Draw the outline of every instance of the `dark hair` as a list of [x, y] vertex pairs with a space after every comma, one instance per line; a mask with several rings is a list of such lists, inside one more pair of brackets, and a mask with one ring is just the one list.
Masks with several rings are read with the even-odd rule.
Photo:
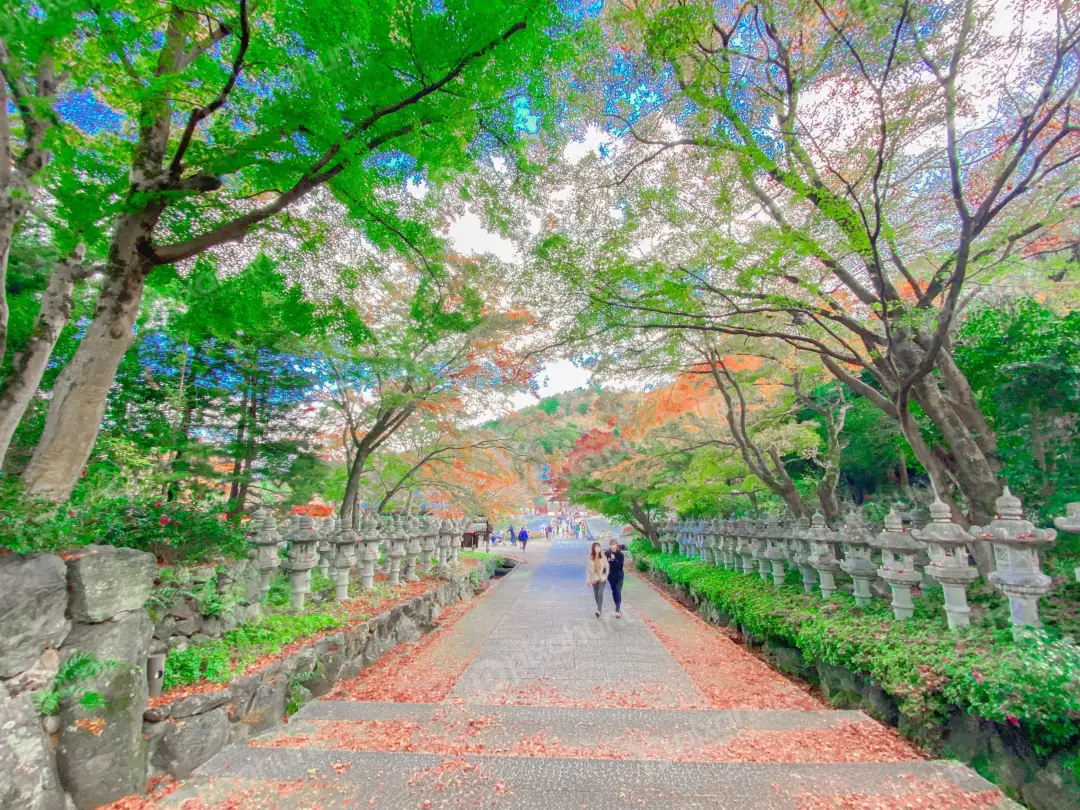
[[[602, 555], [602, 545], [598, 541], [594, 541], [590, 549], [590, 560], [596, 559]], [[599, 554], [597, 553], [599, 550]]]

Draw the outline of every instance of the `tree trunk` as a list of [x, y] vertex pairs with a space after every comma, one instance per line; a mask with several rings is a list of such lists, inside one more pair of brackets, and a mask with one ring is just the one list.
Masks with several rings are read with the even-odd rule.
[[822, 511], [828, 525], [832, 526], [842, 515], [836, 495], [836, 486], [839, 476], [839, 469], [827, 470], [822, 481], [818, 484], [816, 491]]
[[357, 502], [359, 484], [368, 455], [366, 451], [358, 449], [351, 465], [340, 512], [342, 524], [352, 527], [353, 531], [358, 531], [361, 511]]
[[970, 430], [942, 393], [935, 379], [928, 376], [914, 385], [920, 406], [940, 432], [950, 451], [954, 464], [952, 472], [968, 503], [968, 517], [974, 524], [983, 525], [995, 515], [995, 500], [1001, 493], [1001, 485], [998, 480], [996, 461], [987, 458]]
[[257, 440], [256, 436], [257, 416], [257, 393], [254, 386], [257, 381], [253, 379], [250, 398], [248, 439], [240, 475], [240, 481], [236, 498], [231, 511], [231, 517], [238, 520], [243, 514], [250, 485], [251, 468], [257, 453]]
[[[6, 289], [6, 273], [16, 224], [21, 215], [18, 204], [10, 198], [10, 192], [5, 195], [6, 199], [0, 199], [0, 363], [2, 363], [6, 352], [9, 318], [9, 308]], [[0, 159], [7, 160], [7, 155], [0, 155]]]
[[146, 279], [151, 267], [140, 254], [137, 245], [151, 227], [144, 221], [119, 222], [111, 247], [106, 277], [99, 294], [94, 317], [75, 353], [58, 377], [48, 411], [43, 433], [23, 476], [28, 496], [58, 501], [68, 498], [83, 469], [96, 441], [109, 393], [119, 364], [134, 338], [133, 327], [138, 315]]
[[36, 393], [52, 352], [61, 332], [70, 320], [74, 304], [73, 293], [75, 282], [89, 273], [81, 264], [85, 249], [81, 245], [67, 257], [57, 263], [50, 276], [28, 344], [14, 363], [12, 371], [0, 394], [0, 467], [5, 457], [15, 431]]
[[230, 490], [228, 499], [231, 513], [231, 506], [239, 496], [239, 488], [243, 459], [241, 448], [245, 446], [244, 442], [247, 428], [250, 390], [250, 385], [244, 389], [241, 411], [239, 415], [237, 431], [236, 446], [233, 462], [233, 469], [231, 475]]
[[906, 454], [901, 446], [898, 453], [898, 481], [902, 492], [906, 495], [910, 492], [910, 482], [909, 471], [906, 458]]

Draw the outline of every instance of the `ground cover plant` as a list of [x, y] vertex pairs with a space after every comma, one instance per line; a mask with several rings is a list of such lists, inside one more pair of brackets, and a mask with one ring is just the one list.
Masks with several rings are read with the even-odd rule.
[[713, 604], [746, 632], [760, 639], [775, 638], [799, 649], [809, 663], [824, 662], [871, 678], [897, 699], [901, 713], [923, 726], [943, 723], [953, 706], [992, 721], [1021, 728], [1043, 753], [1064, 748], [1080, 739], [1080, 649], [1071, 637], [1050, 629], [1024, 631], [1014, 635], [997, 616], [998, 605], [976, 612], [970, 627], [951, 633], [935, 599], [917, 598], [914, 618], [904, 622], [893, 621], [887, 600], [876, 600], [866, 609], [858, 608], [851, 597], [839, 593], [828, 602], [802, 592], [797, 583], [776, 587], [756, 577], [654, 551], [648, 543], [638, 540], [632, 549], [636, 560], [674, 584]]

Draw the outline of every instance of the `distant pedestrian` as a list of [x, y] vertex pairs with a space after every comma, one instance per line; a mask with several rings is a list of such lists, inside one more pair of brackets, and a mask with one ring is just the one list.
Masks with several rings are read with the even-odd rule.
[[526, 527], [522, 527], [519, 534], [518, 538], [521, 544], [521, 547], [523, 551], [526, 549], [526, 545], [529, 539], [528, 531]]
[[599, 542], [594, 542], [591, 547], [586, 567], [586, 581], [588, 586], [592, 588], [596, 604], [595, 616], [599, 619], [602, 609], [604, 592], [609, 573], [608, 563], [603, 553]]
[[551, 523], [544, 526], [545, 538], [546, 540], [550, 541], [553, 532], [553, 528]]
[[604, 553], [609, 569], [607, 582], [611, 589], [613, 600], [615, 604], [615, 618], [621, 618], [622, 589], [624, 576], [624, 566], [625, 558], [624, 551], [626, 546], [619, 544], [617, 540], [612, 539], [609, 544], [609, 549]]
[[513, 526], [511, 522], [508, 528], [508, 536], [513, 547], [517, 545], [517, 535]]

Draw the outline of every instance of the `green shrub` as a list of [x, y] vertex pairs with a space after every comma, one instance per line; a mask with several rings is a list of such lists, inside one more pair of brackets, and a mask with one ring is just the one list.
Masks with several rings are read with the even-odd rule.
[[301, 638], [341, 626], [341, 620], [327, 613], [309, 614], [275, 614], [256, 622], [245, 623], [226, 633], [222, 638], [189, 647], [182, 651], [169, 653], [165, 663], [164, 686], [166, 690], [204, 680], [222, 684], [242, 672], [259, 657], [279, 652], [283, 647]]
[[133, 548], [151, 552], [167, 562], [193, 562], [217, 557], [240, 558], [248, 552], [244, 533], [239, 527], [222, 519], [217, 513], [221, 506], [130, 499], [124, 495], [103, 497], [96, 490], [76, 489], [68, 503], [60, 504], [25, 498], [17, 478], [5, 476], [0, 479], [0, 546], [20, 554], [38, 551], [56, 551], [96, 543]]
[[634, 551], [651, 568], [662, 573], [669, 581], [713, 602], [718, 608], [754, 636], [775, 638], [800, 649], [809, 663], [822, 662], [839, 666], [873, 679], [897, 699], [903, 714], [924, 721], [944, 720], [951, 705], [993, 721], [1022, 728], [1043, 753], [1058, 749], [1080, 737], [1080, 650], [1071, 638], [1046, 630], [1026, 631], [1015, 636], [1005, 622], [1003, 600], [986, 590], [972, 595], [973, 605], [982, 599], [991, 609], [978, 611], [972, 625], [958, 632], [949, 631], [941, 606], [941, 595], [934, 590], [917, 599], [914, 619], [904, 622], [893, 621], [888, 602], [878, 599], [865, 609], [857, 607], [851, 597], [839, 594], [826, 603], [816, 596], [804, 594], [797, 584], [777, 587], [756, 577], [640, 548]]

